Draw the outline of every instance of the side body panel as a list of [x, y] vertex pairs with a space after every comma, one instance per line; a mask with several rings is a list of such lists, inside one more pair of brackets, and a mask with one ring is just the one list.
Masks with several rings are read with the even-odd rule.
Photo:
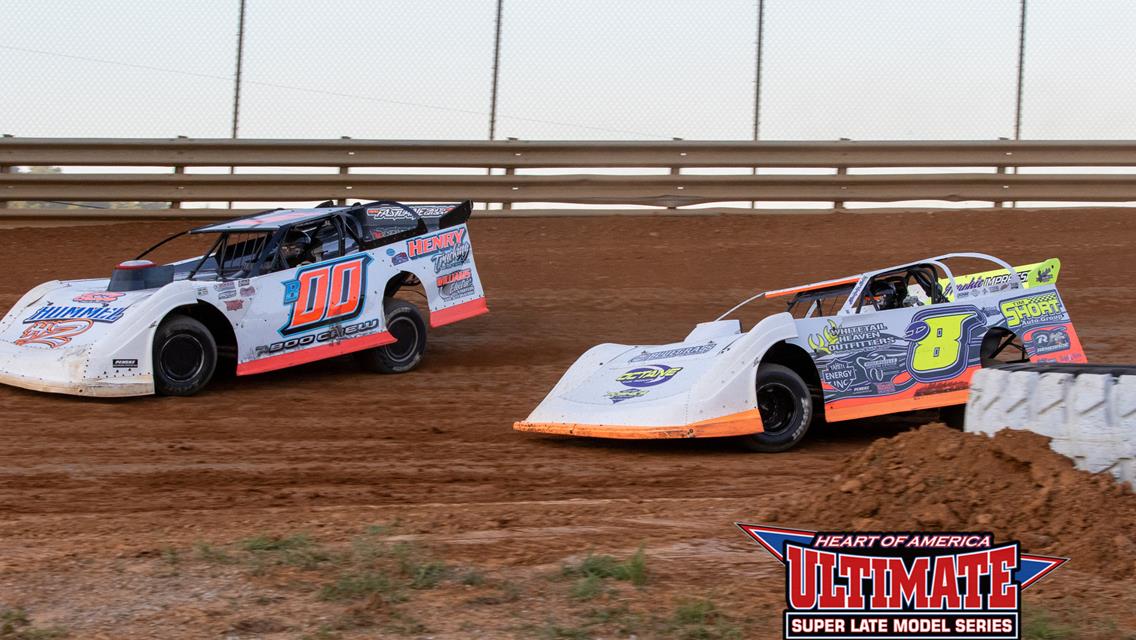
[[873, 311], [796, 321], [800, 337], [791, 341], [811, 353], [821, 379], [827, 420], [836, 421], [965, 403], [970, 378], [981, 365], [981, 343], [989, 330], [1000, 327], [1016, 333], [1032, 361], [1085, 362], [1085, 356], [1060, 296], [1053, 285], [1021, 289], [1013, 289], [954, 302], [881, 311]]
[[431, 326], [436, 327], [488, 312], [465, 224], [396, 243], [250, 279], [203, 285], [204, 293], [218, 293], [235, 327], [238, 344], [238, 375], [255, 374], [389, 344], [395, 340], [385, 328], [384, 296], [388, 283], [405, 272], [420, 280], [429, 304]]

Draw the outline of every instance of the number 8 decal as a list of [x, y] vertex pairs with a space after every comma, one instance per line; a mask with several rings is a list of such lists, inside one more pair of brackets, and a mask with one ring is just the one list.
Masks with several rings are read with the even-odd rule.
[[923, 310], [915, 314], [905, 333], [908, 342], [908, 367], [913, 378], [920, 382], [930, 382], [953, 379], [963, 373], [969, 365], [972, 334], [977, 327], [985, 325], [985, 317], [979, 309], [970, 304], [942, 309]]

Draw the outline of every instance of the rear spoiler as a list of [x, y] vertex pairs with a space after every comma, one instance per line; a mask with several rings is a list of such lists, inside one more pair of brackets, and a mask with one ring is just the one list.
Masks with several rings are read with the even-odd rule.
[[[1004, 268], [977, 273], [955, 276], [955, 286], [963, 298], [985, 289], [999, 290], [1009, 286], [1010, 275]], [[1055, 284], [1062, 266], [1058, 258], [1050, 258], [1045, 261], [1012, 267], [1021, 280], [1023, 287], [1027, 288]], [[944, 293], [949, 300], [954, 301], [956, 297], [956, 291], [952, 289], [948, 279], [943, 278], [938, 281], [944, 288]]]

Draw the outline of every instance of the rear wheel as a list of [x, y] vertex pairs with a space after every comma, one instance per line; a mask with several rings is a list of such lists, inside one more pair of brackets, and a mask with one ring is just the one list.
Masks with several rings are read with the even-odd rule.
[[790, 368], [775, 364], [763, 364], [758, 369], [756, 377], [756, 388], [757, 402], [763, 425], [763, 432], [740, 437], [741, 442], [750, 450], [762, 452], [777, 452], [786, 450], [797, 444], [805, 436], [813, 417], [813, 405], [810, 391], [804, 380]]
[[1020, 363], [1029, 361], [1029, 357], [1021, 341], [1016, 334], [1009, 330], [1001, 328], [993, 328], [984, 337], [980, 348], [981, 364], [983, 368], [999, 364]]
[[403, 300], [388, 299], [385, 304], [386, 322], [387, 330], [396, 341], [390, 344], [360, 352], [355, 357], [365, 370], [380, 373], [401, 373], [409, 371], [418, 365], [426, 348], [426, 325], [416, 306]]
[[217, 363], [217, 348], [213, 336], [200, 321], [177, 313], [166, 318], [156, 331], [152, 351], [155, 391], [158, 395], [177, 396], [190, 396], [204, 388], [212, 378]]

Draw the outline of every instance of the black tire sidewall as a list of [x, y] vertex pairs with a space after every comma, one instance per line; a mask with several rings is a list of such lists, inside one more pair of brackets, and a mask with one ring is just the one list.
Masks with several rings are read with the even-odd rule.
[[427, 328], [424, 319], [416, 306], [403, 300], [391, 299], [384, 303], [385, 315], [385, 324], [388, 331], [398, 322], [412, 322], [417, 330], [417, 339], [409, 358], [397, 359], [392, 356], [390, 350], [394, 345], [386, 345], [365, 351], [360, 353], [359, 357], [365, 367], [370, 370], [381, 373], [403, 373], [418, 367], [426, 348], [427, 338]]
[[[152, 350], [152, 362], [155, 393], [159, 395], [174, 396], [188, 396], [197, 393], [209, 383], [216, 369], [217, 361], [217, 350], [215, 340], [205, 325], [193, 318], [178, 313], [167, 317], [159, 326], [155, 334]], [[173, 338], [186, 334], [193, 336], [203, 347], [204, 362], [199, 372], [190, 380], [180, 381], [170, 378], [163, 369], [160, 358], [163, 346]]]
[[811, 393], [806, 383], [797, 373], [785, 366], [773, 364], [764, 364], [758, 367], [755, 379], [755, 393], [767, 384], [774, 383], [780, 384], [790, 391], [797, 405], [790, 427], [775, 433], [764, 432], [741, 437], [743, 442], [751, 450], [762, 452], [777, 452], [786, 450], [794, 446], [805, 436], [813, 419], [814, 413]]

